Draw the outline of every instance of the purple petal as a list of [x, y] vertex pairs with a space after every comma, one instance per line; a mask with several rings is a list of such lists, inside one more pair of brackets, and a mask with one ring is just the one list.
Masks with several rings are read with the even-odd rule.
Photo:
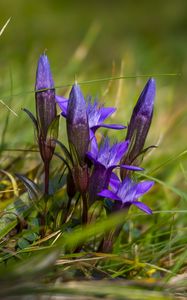
[[145, 182], [141, 182], [137, 184], [136, 193], [136, 197], [135, 195], [136, 199], [137, 199], [147, 192], [154, 184], [154, 182], [152, 181], [143, 181]]
[[98, 192], [98, 196], [100, 196], [108, 198], [115, 200], [117, 200], [121, 201], [121, 200], [116, 194], [109, 190], [105, 189], [99, 193]]
[[127, 126], [116, 124], [104, 124], [102, 123], [91, 127], [94, 132], [99, 128], [101, 127], [106, 128], [118, 130], [121, 130], [127, 128]]
[[126, 177], [125, 181], [124, 179], [123, 181], [121, 185], [120, 185], [117, 193], [120, 198], [121, 198], [123, 203], [125, 204], [129, 202], [132, 203], [133, 200], [137, 198], [135, 197], [136, 193], [136, 184], [132, 182], [130, 178]]
[[95, 153], [87, 152], [86, 155], [95, 165], [97, 162], [97, 156], [96, 158]]
[[109, 165], [110, 148], [110, 145], [109, 138], [106, 138], [102, 139], [102, 142], [99, 148], [98, 157], [98, 161], [102, 164], [107, 168]]
[[57, 103], [66, 102], [68, 101], [68, 99], [62, 96], [60, 96], [56, 95], [56, 101]]
[[117, 192], [118, 189], [121, 183], [120, 179], [118, 177], [115, 173], [112, 173], [110, 179], [110, 183], [109, 184], [113, 191], [116, 192]]
[[103, 122], [106, 118], [113, 114], [116, 110], [116, 108], [110, 107], [101, 107], [99, 108], [100, 112], [100, 115], [101, 113], [99, 120], [99, 122]]
[[68, 100], [66, 98], [59, 96], [55, 95], [57, 96], [55, 98], [57, 103], [62, 111], [62, 115], [65, 117], [67, 116], [67, 112]]
[[143, 168], [135, 166], [129, 165], [119, 165], [120, 168], [123, 168], [129, 170], [136, 171], [140, 171], [145, 170]]
[[152, 210], [145, 204], [141, 202], [137, 201], [134, 201], [130, 203], [136, 206], [141, 210], [148, 214], [152, 214]]
[[114, 144], [111, 148], [110, 155], [110, 166], [115, 165], [116, 168], [117, 164], [121, 159], [127, 150], [129, 145], [129, 141], [125, 141], [118, 143]]
[[90, 152], [95, 153], [96, 157], [98, 155], [98, 151], [99, 151], [96, 137], [95, 136], [93, 131], [91, 130], [89, 130], [90, 140]]

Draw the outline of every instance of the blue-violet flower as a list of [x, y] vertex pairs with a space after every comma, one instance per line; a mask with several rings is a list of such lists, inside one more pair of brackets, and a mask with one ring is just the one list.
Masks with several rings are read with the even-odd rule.
[[[89, 191], [90, 200], [91, 204], [95, 200], [98, 193], [100, 191], [105, 188], [107, 188], [109, 183], [113, 168], [119, 167], [118, 163], [124, 154], [127, 150], [130, 142], [126, 141], [116, 143], [111, 146], [108, 138], [105, 138], [102, 143], [99, 149], [97, 145], [97, 148], [94, 147], [90, 150], [93, 152], [87, 152], [87, 157], [93, 162], [94, 166], [90, 180]], [[131, 170], [141, 170], [143, 169], [138, 167], [132, 166], [124, 165], [121, 167]]]
[[86, 109], [86, 103], [80, 88], [78, 84], [73, 85], [73, 86], [71, 90], [69, 99], [67, 107], [67, 113], [66, 117], [67, 131], [68, 139], [70, 147], [70, 150], [73, 157], [78, 158], [79, 165], [84, 165], [85, 163], [85, 157], [87, 150], [88, 152], [89, 140], [89, 132], [88, 119]]
[[[56, 118], [57, 114], [55, 98], [55, 94], [54, 83], [53, 81], [49, 63], [47, 56], [44, 54], [40, 56], [38, 63], [36, 75], [35, 91], [36, 107], [36, 114], [38, 126], [38, 139], [40, 150], [41, 156], [44, 161], [49, 161], [52, 157], [55, 147], [55, 143], [51, 140], [47, 138], [47, 134], [49, 127]], [[57, 130], [58, 132], [58, 127]]]
[[[124, 156], [121, 161], [122, 164], [137, 164], [136, 158], [137, 158], [143, 149], [145, 142], [151, 123], [153, 114], [154, 102], [156, 90], [155, 80], [152, 78], [150, 78], [144, 88], [134, 108], [128, 128], [127, 132], [126, 139], [130, 141], [129, 151]], [[122, 179], [126, 176], [123, 174]], [[122, 169], [121, 173], [125, 173]]]
[[154, 185], [154, 181], [146, 181], [137, 183], [132, 181], [129, 177], [127, 177], [121, 182], [116, 180], [116, 184], [115, 189], [113, 185], [113, 192], [112, 190], [104, 189], [100, 192], [97, 194], [100, 196], [108, 198], [114, 200], [118, 201], [118, 206], [117, 204], [118, 209], [123, 208], [127, 208], [131, 206], [131, 205], [135, 205], [136, 206], [143, 211], [148, 214], [152, 213], [151, 209], [145, 204], [137, 200], [140, 197], [150, 190], [150, 188]]

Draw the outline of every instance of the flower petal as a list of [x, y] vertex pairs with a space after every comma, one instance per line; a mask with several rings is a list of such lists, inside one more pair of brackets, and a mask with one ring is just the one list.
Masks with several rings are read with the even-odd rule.
[[95, 153], [87, 152], [86, 155], [95, 165], [97, 162], [97, 156], [96, 158]]
[[67, 115], [68, 100], [69, 99], [63, 98], [65, 97], [57, 96], [57, 94], [55, 98], [57, 103], [62, 111], [61, 115], [62, 114], [65, 118]]
[[121, 200], [116, 194], [109, 190], [105, 189], [98, 193], [98, 196], [100, 196], [108, 198], [115, 200], [117, 200], [121, 201]]
[[152, 214], [152, 210], [145, 204], [141, 202], [137, 201], [134, 201], [130, 203], [136, 206], [141, 210], [148, 214]]
[[94, 132], [99, 128], [101, 127], [103, 128], [107, 128], [111, 129], [120, 130], [127, 128], [128, 127], [123, 125], [117, 124], [107, 124], [102, 123], [98, 124], [94, 126], [91, 127]]
[[110, 107], [101, 107], [99, 108], [100, 114], [99, 122], [103, 122], [106, 118], [113, 114], [116, 110], [116, 108]]
[[109, 184], [113, 191], [116, 192], [117, 192], [118, 189], [121, 183], [120, 179], [118, 177], [115, 173], [112, 173], [110, 179], [110, 183]]
[[133, 171], [141, 171], [145, 169], [142, 168], [137, 166], [127, 165], [119, 165], [120, 168], [122, 168]]
[[123, 155], [124, 155], [128, 148], [129, 142], [130, 141], [122, 141], [124, 142], [117, 143], [112, 146], [110, 152], [110, 166], [114, 165], [117, 166], [117, 164], [121, 159]]
[[137, 184], [136, 193], [136, 197], [135, 195], [136, 199], [137, 199], [147, 192], [154, 184], [154, 182], [152, 181], [143, 181], [145, 182], [141, 182]]

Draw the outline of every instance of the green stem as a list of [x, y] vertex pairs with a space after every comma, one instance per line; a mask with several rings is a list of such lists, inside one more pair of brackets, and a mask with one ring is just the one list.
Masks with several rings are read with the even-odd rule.
[[82, 218], [82, 224], [87, 224], [88, 220], [88, 203], [86, 193], [82, 193], [82, 201], [83, 205]]
[[44, 191], [45, 195], [48, 195], [49, 193], [49, 171], [50, 163], [47, 159], [45, 162], [44, 160], [44, 177], [45, 175], [44, 184]]
[[47, 203], [49, 192], [49, 169], [50, 163], [47, 159], [45, 162], [44, 160], [44, 203], [44, 211], [41, 216], [41, 224], [42, 228], [41, 232], [41, 236], [44, 237], [46, 232], [47, 222]]
[[103, 239], [99, 247], [98, 251], [101, 251], [107, 253], [111, 253], [113, 248], [113, 246], [121, 231], [123, 227], [123, 225], [118, 225], [116, 229], [111, 231], [107, 233], [106, 234]]

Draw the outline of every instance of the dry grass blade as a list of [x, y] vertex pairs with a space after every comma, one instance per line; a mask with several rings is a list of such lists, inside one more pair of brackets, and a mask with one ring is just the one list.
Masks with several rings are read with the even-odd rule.
[[17, 113], [10, 108], [3, 100], [0, 100], [0, 103], [4, 105], [9, 111], [17, 117], [18, 117]]
[[6, 22], [5, 24], [0, 31], [0, 36], [1, 36], [9, 23], [11, 19], [10, 17]]

